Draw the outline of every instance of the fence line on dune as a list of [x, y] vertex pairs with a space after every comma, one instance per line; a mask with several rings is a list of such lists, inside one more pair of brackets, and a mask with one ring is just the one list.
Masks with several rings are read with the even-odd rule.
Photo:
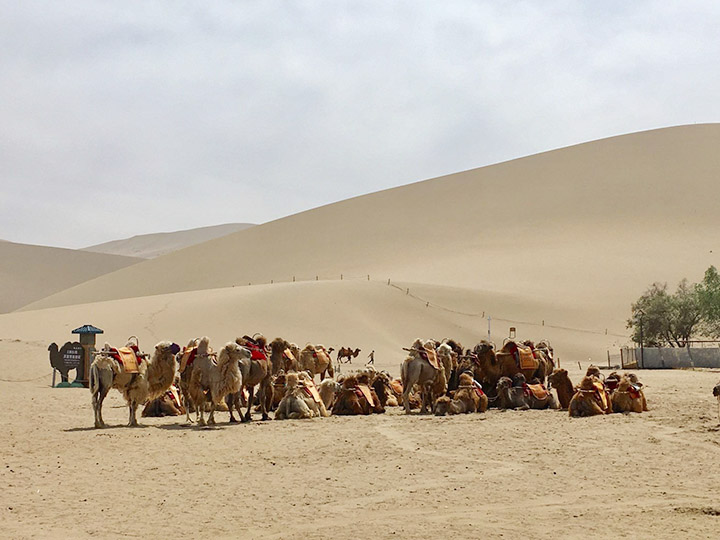
[[[491, 317], [491, 320], [505, 322], [515, 324], [550, 328], [554, 329], [593, 335], [603, 335], [620, 338], [629, 339], [630, 335], [609, 332], [607, 328], [603, 331], [547, 323], [544, 319], [538, 322], [525, 321], [491, 316], [489, 312], [484, 311], [474, 313], [461, 311], [438, 304], [411, 292], [409, 287], [402, 287], [394, 283], [389, 279], [381, 281], [404, 293], [408, 296], [420, 302], [425, 303], [426, 307], [441, 310], [446, 312], [468, 317], [484, 318]], [[281, 283], [292, 283], [299, 282], [337, 280], [336, 277], [321, 277], [320, 274], [316, 274], [314, 279], [299, 279], [293, 275], [291, 280], [285, 281], [270, 280], [270, 284]], [[340, 274], [338, 278], [342, 281], [379, 281], [381, 280], [372, 280], [370, 274], [360, 274], [354, 275], [344, 274]]]

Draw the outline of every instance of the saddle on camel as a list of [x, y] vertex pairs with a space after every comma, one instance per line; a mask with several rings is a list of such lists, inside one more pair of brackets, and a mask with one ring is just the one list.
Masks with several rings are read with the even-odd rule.
[[430, 344], [426, 344], [421, 347], [403, 348], [403, 350], [410, 352], [414, 352], [418, 353], [420, 357], [429, 362], [429, 363], [434, 369], [438, 370], [440, 369], [440, 365], [438, 361], [437, 354], [436, 350]]
[[130, 343], [125, 347], [115, 348], [111, 347], [103, 352], [107, 354], [119, 363], [123, 368], [126, 373], [139, 373], [139, 366], [141, 361], [147, 357], [147, 355], [139, 351], [139, 347], [135, 344]]
[[533, 349], [529, 346], [522, 345], [512, 340], [508, 340], [503, 346], [503, 347], [495, 356], [500, 356], [504, 354], [509, 354], [514, 358], [519, 370], [524, 371], [535, 371], [540, 365]]

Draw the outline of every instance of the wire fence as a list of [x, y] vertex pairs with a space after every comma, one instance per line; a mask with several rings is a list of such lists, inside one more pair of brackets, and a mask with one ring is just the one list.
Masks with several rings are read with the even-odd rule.
[[[607, 329], [601, 330], [596, 330], [549, 323], [545, 319], [538, 321], [529, 321], [496, 317], [485, 311], [469, 312], [454, 309], [431, 301], [412, 292], [409, 287], [397, 285], [389, 277], [386, 281], [387, 285], [403, 292], [408, 296], [424, 304], [428, 307], [463, 316], [485, 319], [489, 317], [493, 320], [513, 324], [542, 327], [591, 335], [602, 335], [626, 339], [630, 339], [631, 335], [611, 332]], [[270, 284], [279, 283], [338, 280], [338, 276], [327, 277], [316, 274], [314, 279], [310, 278], [293, 276], [290, 280], [270, 280]], [[339, 279], [350, 281], [378, 281], [371, 279], [371, 274], [340, 274]]]

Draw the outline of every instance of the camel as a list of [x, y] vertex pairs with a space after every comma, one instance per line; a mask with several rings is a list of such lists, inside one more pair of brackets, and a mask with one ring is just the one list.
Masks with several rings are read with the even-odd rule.
[[[197, 423], [202, 426], [215, 424], [214, 413], [217, 407], [227, 396], [239, 392], [243, 383], [239, 362], [249, 359], [251, 354], [250, 350], [233, 342], [229, 342], [221, 349], [216, 361], [213, 353], [209, 353], [209, 338], [204, 337], [199, 340], [197, 354], [190, 379], [188, 389], [192, 402], [196, 404]], [[206, 425], [204, 415], [205, 409], [204, 405], [205, 401], [210, 403], [211, 408]]]
[[606, 414], [611, 411], [611, 403], [602, 383], [596, 378], [592, 376], [585, 376], [581, 381], [575, 394], [569, 404], [568, 410], [571, 417], [578, 417], [599, 415]]
[[513, 380], [508, 377], [503, 376], [499, 380], [496, 386], [497, 388], [497, 407], [503, 410], [510, 409], [526, 410], [530, 408], [527, 402], [524, 390], [522, 387], [516, 386], [513, 384]]
[[[457, 357], [451, 347], [446, 342], [437, 346], [436, 350], [438, 361], [441, 362], [444, 368], [446, 376], [449, 381], [453, 373], [456, 373], [457, 365]], [[447, 390], [449, 392], [449, 384]]]
[[297, 361], [290, 348], [291, 344], [285, 340], [278, 337], [269, 343], [270, 351], [270, 359], [272, 367], [272, 374], [277, 375], [281, 370], [285, 372], [294, 371], [297, 369]]
[[575, 390], [568, 376], [567, 370], [563, 369], [555, 369], [548, 378], [549, 387], [556, 390], [561, 409], [566, 410], [568, 409], [570, 402], [575, 392]]
[[[194, 338], [189, 341], [187, 346], [175, 356], [178, 366], [179, 379], [178, 384], [181, 393], [186, 416], [186, 423], [192, 423], [190, 416], [191, 411], [196, 411], [196, 404], [193, 403], [189, 393], [189, 385], [194, 363], [197, 353], [197, 349], [200, 338]], [[213, 353], [210, 348], [206, 353]]]
[[371, 412], [367, 400], [361, 400], [362, 394], [358, 389], [358, 381], [357, 377], [353, 375], [349, 375], [342, 380], [340, 390], [333, 405], [332, 410], [332, 415], [369, 415]]
[[336, 396], [341, 387], [339, 383], [333, 379], [329, 378], [325, 378], [318, 386], [318, 391], [325, 406], [328, 411], [332, 409]]
[[338, 352], [337, 357], [337, 363], [343, 363], [342, 358], [347, 358], [346, 363], [352, 363], [352, 359], [357, 357], [361, 351], [361, 349], [357, 348], [354, 350], [348, 347], [341, 347]]
[[321, 381], [327, 376], [334, 377], [334, 371], [329, 353], [334, 349], [327, 350], [323, 345], [317, 345], [307, 344], [300, 352], [298, 362], [298, 369], [301, 371], [309, 371], [313, 377], [319, 373]]
[[612, 406], [613, 412], [619, 413], [632, 412], [640, 413], [647, 410], [647, 406], [644, 394], [641, 386], [634, 384], [629, 377], [625, 376], [620, 378], [617, 388], [612, 394]]
[[440, 416], [476, 412], [482, 409], [483, 413], [487, 408], [487, 396], [485, 396], [475, 383], [472, 374], [468, 373], [462, 373], [459, 378], [459, 385], [453, 397], [447, 396], [442, 396], [436, 400], [433, 410], [434, 415]]
[[272, 377], [273, 393], [273, 397], [271, 405], [271, 410], [276, 410], [280, 402], [284, 396], [286, 387], [286, 378], [287, 376], [285, 372], [281, 370], [278, 374]]
[[330, 415], [316, 387], [312, 378], [308, 372], [299, 372], [300, 387], [304, 390], [304, 399], [309, 408], [313, 412], [313, 416], [320, 417], [328, 417]]
[[129, 419], [128, 426], [134, 427], [138, 425], [136, 414], [138, 406], [148, 400], [152, 400], [166, 392], [174, 380], [175, 372], [175, 363], [174, 356], [179, 350], [179, 346], [169, 341], [161, 341], [156, 346], [152, 357], [149, 361], [141, 354], [137, 359], [138, 373], [128, 373], [123, 363], [112, 355], [110, 346], [106, 343], [104, 349], [98, 353], [90, 368], [89, 385], [92, 397], [96, 428], [101, 428], [106, 426], [102, 418], [102, 404], [107, 394], [111, 388], [115, 388], [121, 392], [129, 407]]
[[382, 372], [373, 370], [370, 372], [372, 375], [370, 385], [377, 395], [380, 403], [383, 407], [390, 406], [397, 406], [398, 404], [392, 389], [390, 376], [386, 372]]
[[186, 409], [182, 404], [182, 400], [177, 386], [174, 383], [163, 395], [147, 403], [141, 413], [141, 417], [152, 417], [179, 416], [186, 413]]
[[227, 396], [226, 401], [230, 414], [230, 422], [236, 422], [233, 412], [233, 406], [236, 408], [243, 422], [248, 422], [252, 420], [251, 413], [255, 391], [255, 386], [259, 384], [258, 397], [262, 413], [262, 420], [269, 420], [268, 412], [271, 408], [273, 397], [272, 372], [270, 361], [265, 353], [266, 340], [262, 335], [255, 339], [245, 336], [236, 340], [237, 345], [250, 346], [251, 356], [240, 360], [240, 368], [242, 375], [242, 387], [247, 389], [249, 396], [247, 400], [247, 410], [244, 417], [241, 412], [242, 391], [239, 390]]
[[275, 420], [308, 418], [312, 418], [313, 413], [308, 406], [305, 399], [305, 390], [299, 386], [299, 378], [297, 373], [292, 372], [285, 375], [286, 383], [285, 394], [279, 403], [275, 415]]
[[371, 413], [380, 414], [385, 413], [385, 409], [381, 402], [377, 393], [371, 385], [375, 375], [369, 370], [365, 371], [362, 371], [357, 374], [358, 388], [361, 392], [362, 396], [358, 396], [361, 403], [364, 406], [363, 402], [367, 402], [367, 406], [370, 410]]
[[429, 404], [434, 403], [434, 397], [439, 396], [445, 393], [447, 386], [446, 373], [442, 363], [436, 369], [428, 359], [428, 352], [430, 348], [425, 349], [425, 343], [417, 338], [409, 350], [409, 354], [401, 366], [401, 377], [403, 389], [403, 404], [406, 414], [410, 414], [409, 396], [416, 384], [420, 387], [422, 397], [421, 414], [427, 414]]

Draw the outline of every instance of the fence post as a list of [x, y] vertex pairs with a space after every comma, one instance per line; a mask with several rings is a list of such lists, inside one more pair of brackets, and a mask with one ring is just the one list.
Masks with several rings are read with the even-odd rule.
[[294, 275], [293, 277], [293, 282], [297, 281], [296, 280], [296, 278]]
[[340, 280], [343, 280], [343, 274], [340, 274]]
[[387, 285], [390, 285], [390, 278], [388, 278]]
[[316, 276], [316, 281], [320, 280], [319, 279], [319, 277], [317, 274]]

